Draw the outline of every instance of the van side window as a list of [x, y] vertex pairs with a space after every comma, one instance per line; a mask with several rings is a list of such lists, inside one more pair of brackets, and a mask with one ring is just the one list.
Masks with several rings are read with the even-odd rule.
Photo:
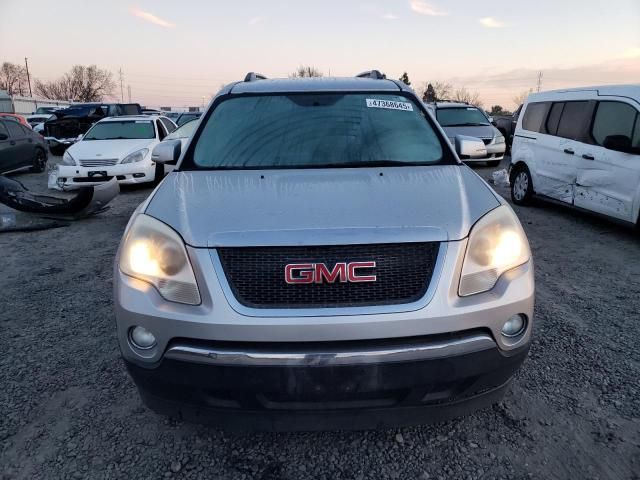
[[573, 101], [571, 102], [566, 102], [563, 110], [557, 130], [557, 136], [569, 139], [576, 140], [580, 139], [583, 135], [583, 130], [589, 110], [589, 101]]
[[630, 105], [625, 103], [612, 101], [603, 101], [598, 104], [591, 131], [592, 138], [596, 144], [602, 146], [606, 137], [613, 135], [623, 135], [635, 141], [634, 146], [638, 146], [640, 140], [638, 132], [639, 115], [636, 109]]
[[551, 135], [556, 135], [557, 133], [559, 123], [564, 107], [564, 101], [559, 103], [554, 103], [552, 107], [546, 123], [546, 132]]
[[540, 128], [542, 125], [548, 109], [549, 102], [540, 102], [536, 103], [532, 103], [528, 104], [525, 110], [522, 125], [523, 129], [534, 132], [540, 132]]

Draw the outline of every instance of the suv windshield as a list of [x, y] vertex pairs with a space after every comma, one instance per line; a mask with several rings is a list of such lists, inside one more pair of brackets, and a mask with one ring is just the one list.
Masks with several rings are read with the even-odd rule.
[[82, 140], [101, 140], [124, 139], [152, 139], [156, 136], [152, 121], [142, 121], [110, 121], [96, 124], [88, 131]]
[[437, 109], [436, 116], [438, 121], [442, 127], [467, 126], [481, 126], [490, 125], [486, 116], [478, 109], [474, 107], [462, 107], [458, 108], [443, 108]]
[[186, 168], [217, 169], [355, 167], [394, 165], [427, 165], [455, 161], [444, 147], [430, 122], [416, 104], [404, 96], [389, 94], [357, 93], [338, 94], [303, 94], [233, 97], [220, 103], [211, 114], [195, 143], [191, 162], [186, 160]]

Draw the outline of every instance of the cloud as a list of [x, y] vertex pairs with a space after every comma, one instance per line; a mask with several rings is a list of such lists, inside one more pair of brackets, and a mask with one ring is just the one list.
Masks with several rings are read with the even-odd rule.
[[433, 16], [441, 16], [448, 15], [448, 13], [443, 11], [439, 10], [435, 7], [429, 3], [423, 0], [410, 0], [409, 4], [411, 9], [415, 12], [422, 15]]
[[506, 25], [503, 22], [493, 17], [486, 17], [479, 19], [480, 24], [487, 28], [502, 28]]
[[146, 12], [134, 7], [129, 10], [131, 14], [148, 22], [164, 28], [174, 28], [175, 24], [172, 23], [154, 15], [152, 13]]
[[248, 23], [250, 26], [254, 26], [264, 21], [264, 18], [262, 17], [257, 16], [249, 19]]
[[640, 47], [631, 47], [626, 50], [623, 54], [623, 58], [627, 58], [631, 59], [636, 58], [640, 58]]

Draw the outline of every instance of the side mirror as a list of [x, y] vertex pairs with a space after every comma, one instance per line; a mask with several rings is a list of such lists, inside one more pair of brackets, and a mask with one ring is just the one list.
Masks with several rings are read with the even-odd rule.
[[82, 134], [81, 134], [77, 136], [76, 141], [77, 142], [81, 141], [83, 139], [84, 135]]
[[611, 150], [620, 152], [634, 154], [632, 153], [640, 154], [640, 148], [634, 148], [630, 138], [624, 135], [612, 135], [606, 137], [603, 143], [604, 148]]
[[181, 153], [181, 147], [182, 145], [180, 140], [168, 140], [158, 144], [152, 151], [152, 161], [162, 164], [176, 165]]
[[488, 119], [491, 124], [494, 124], [494, 118], [493, 116], [489, 116]]
[[455, 138], [455, 147], [456, 151], [461, 158], [481, 158], [487, 156], [487, 150], [483, 141], [477, 138], [467, 136], [457, 135]]

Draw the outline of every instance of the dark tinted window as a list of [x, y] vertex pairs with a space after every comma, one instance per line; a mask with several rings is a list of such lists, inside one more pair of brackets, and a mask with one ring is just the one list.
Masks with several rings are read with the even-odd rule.
[[554, 103], [551, 108], [549, 115], [546, 122], [546, 132], [551, 135], [556, 135], [558, 127], [562, 112], [564, 108], [565, 103]]
[[534, 132], [539, 132], [547, 111], [549, 103], [547, 102], [541, 102], [539, 103], [532, 103], [528, 104], [525, 110], [522, 125], [523, 129]]
[[176, 128], [172, 122], [165, 118], [160, 118], [160, 120], [168, 133], [172, 133]]
[[9, 122], [5, 122], [5, 124], [9, 132], [10, 137], [15, 138], [25, 137], [26, 133], [21, 127], [18, 123], [10, 121]]
[[398, 94], [309, 94], [238, 97], [222, 101], [215, 109], [195, 142], [192, 161], [195, 168], [315, 168], [365, 165], [369, 162], [394, 162], [410, 164], [436, 164], [445, 160], [453, 162], [445, 153], [441, 139], [420, 108], [408, 98]]
[[8, 136], [9, 134], [5, 126], [3, 121], [0, 121], [0, 134], [4, 134]]
[[596, 144], [603, 145], [606, 137], [613, 135], [622, 135], [633, 139], [634, 133], [634, 127], [637, 131], [638, 115], [637, 110], [628, 104], [620, 102], [600, 102], [597, 107], [591, 131], [592, 137]]
[[561, 116], [556, 135], [564, 138], [576, 140], [582, 137], [583, 130], [589, 109], [589, 103], [586, 101], [578, 101], [574, 102], [566, 102]]

